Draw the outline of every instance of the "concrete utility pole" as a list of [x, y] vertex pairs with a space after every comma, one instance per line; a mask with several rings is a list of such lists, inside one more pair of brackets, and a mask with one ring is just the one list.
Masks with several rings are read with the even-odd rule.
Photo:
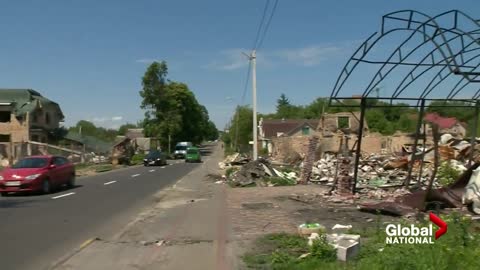
[[253, 50], [251, 55], [250, 58], [252, 62], [252, 94], [253, 100], [252, 104], [253, 110], [253, 160], [257, 160], [258, 158], [258, 148], [257, 121], [257, 109], [256, 88], [256, 52], [257, 51]]

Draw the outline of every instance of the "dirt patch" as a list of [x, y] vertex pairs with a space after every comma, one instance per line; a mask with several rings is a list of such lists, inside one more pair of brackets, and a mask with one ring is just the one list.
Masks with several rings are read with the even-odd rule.
[[260, 210], [265, 209], [274, 208], [274, 205], [271, 203], [259, 202], [261, 203], [246, 203], [242, 204], [242, 207], [247, 209], [254, 210]]

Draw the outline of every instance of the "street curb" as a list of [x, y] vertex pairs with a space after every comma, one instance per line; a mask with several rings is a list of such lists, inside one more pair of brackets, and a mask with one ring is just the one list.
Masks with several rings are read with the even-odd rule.
[[97, 237], [93, 238], [91, 238], [82, 243], [79, 247], [73, 250], [55, 262], [47, 269], [52, 270], [53, 270], [60, 266], [74, 256], [79, 253], [86, 248], [96, 241], [101, 239]]

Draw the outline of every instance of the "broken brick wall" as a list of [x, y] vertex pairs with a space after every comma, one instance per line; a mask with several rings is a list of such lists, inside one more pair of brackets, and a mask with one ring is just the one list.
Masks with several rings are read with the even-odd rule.
[[299, 158], [297, 157], [304, 158], [308, 149], [309, 141], [310, 136], [298, 136], [282, 137], [272, 138], [272, 158], [279, 161], [286, 162], [292, 159]]
[[14, 114], [11, 114], [10, 121], [8, 122], [4, 122], [0, 123], [0, 134], [3, 135], [10, 135], [10, 141], [13, 142], [19, 142], [28, 141], [28, 127], [26, 123], [24, 122], [22, 123], [18, 121]]

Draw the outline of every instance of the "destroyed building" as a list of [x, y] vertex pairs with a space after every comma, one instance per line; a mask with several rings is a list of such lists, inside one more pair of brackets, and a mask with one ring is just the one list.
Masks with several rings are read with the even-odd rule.
[[[318, 136], [319, 140], [317, 158], [324, 153], [336, 153], [339, 149], [342, 140], [346, 140], [348, 145], [348, 149], [353, 150], [357, 141], [358, 130], [360, 125], [359, 120], [359, 112], [341, 112], [339, 113], [324, 113], [320, 120], [306, 119], [283, 119], [267, 120], [261, 119], [259, 127], [259, 139], [263, 148], [268, 150], [269, 156], [278, 161], [288, 162], [301, 159], [305, 154], [310, 136]], [[365, 119], [364, 127], [362, 152], [367, 154], [394, 153], [403, 154], [411, 152], [415, 137], [414, 134], [399, 132], [389, 136], [386, 136], [379, 133], [369, 131], [368, 124]], [[426, 134], [426, 147], [431, 146], [432, 142], [431, 137], [431, 133], [427, 127]]]
[[21, 152], [21, 149], [15, 149], [15, 147], [22, 147], [20, 143], [31, 141], [37, 142], [48, 143], [55, 139], [52, 132], [59, 128], [60, 124], [64, 119], [62, 111], [58, 104], [44, 97], [35, 90], [27, 89], [0, 89], [0, 154], [3, 158], [7, 157], [11, 159], [15, 152]]

